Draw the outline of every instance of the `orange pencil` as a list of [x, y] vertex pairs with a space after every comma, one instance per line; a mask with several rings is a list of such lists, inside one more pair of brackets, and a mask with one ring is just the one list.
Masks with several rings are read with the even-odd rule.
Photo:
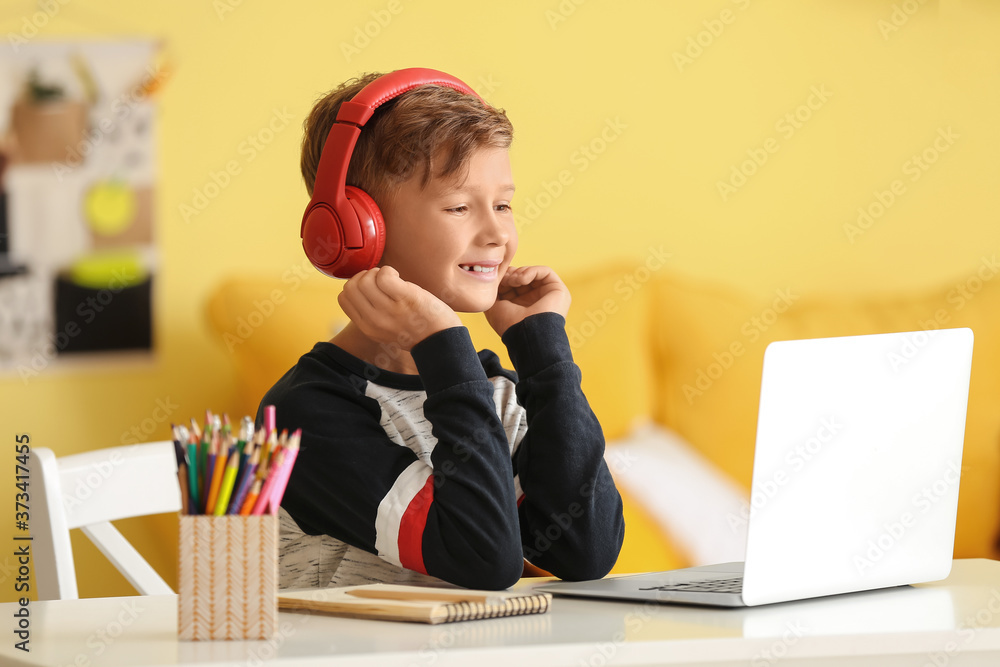
[[262, 480], [258, 478], [254, 482], [250, 492], [247, 496], [240, 510], [239, 514], [242, 516], [249, 516], [260, 493], [262, 485]]
[[211, 482], [205, 510], [205, 514], [212, 514], [217, 500], [218, 494], [227, 465], [227, 458], [226, 453], [222, 450], [221, 435], [217, 430], [213, 434], [212, 444], [213, 450], [216, 455], [214, 468], [212, 472]]

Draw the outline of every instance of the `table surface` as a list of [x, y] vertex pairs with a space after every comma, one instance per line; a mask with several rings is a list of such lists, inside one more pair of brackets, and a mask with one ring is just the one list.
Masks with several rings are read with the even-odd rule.
[[[418, 667], [516, 665], [576, 666], [686, 664], [774, 666], [874, 664], [887, 665], [935, 666], [1000, 665], [1000, 561], [956, 560], [950, 577], [942, 582], [743, 609], [728, 609], [585, 600], [557, 596], [547, 614], [436, 625], [360, 620], [308, 613], [280, 612], [279, 631], [271, 640], [196, 642], [178, 641], [176, 596], [118, 597], [29, 603], [29, 653], [15, 648], [16, 637], [8, 630], [0, 647], [0, 665], [114, 666], [195, 665], [366, 665]], [[18, 603], [0, 603], [0, 614], [16, 630]], [[539, 580], [523, 580], [517, 587], [529, 588]]]

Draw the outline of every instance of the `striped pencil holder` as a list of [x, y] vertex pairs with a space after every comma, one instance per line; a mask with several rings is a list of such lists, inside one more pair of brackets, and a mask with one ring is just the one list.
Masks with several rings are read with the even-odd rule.
[[179, 547], [179, 581], [178, 604], [179, 638], [185, 640], [269, 639], [276, 633], [277, 623], [277, 515], [265, 514], [256, 516], [222, 516], [180, 515]]

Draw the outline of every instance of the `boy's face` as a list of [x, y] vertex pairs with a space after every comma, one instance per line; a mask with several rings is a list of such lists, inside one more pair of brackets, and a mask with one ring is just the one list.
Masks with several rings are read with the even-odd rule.
[[449, 179], [432, 178], [423, 190], [417, 176], [405, 181], [382, 210], [386, 224], [386, 245], [380, 265], [395, 267], [402, 279], [416, 284], [438, 297], [456, 312], [483, 312], [496, 302], [499, 283], [509, 266], [517, 247], [517, 233], [510, 205], [514, 188], [507, 148], [488, 148], [475, 151], [470, 157], [467, 174]]

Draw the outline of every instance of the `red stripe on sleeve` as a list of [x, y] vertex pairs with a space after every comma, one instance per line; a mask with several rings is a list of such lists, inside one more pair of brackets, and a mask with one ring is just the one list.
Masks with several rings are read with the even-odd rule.
[[400, 562], [405, 568], [426, 574], [422, 551], [422, 538], [425, 527], [430, 506], [433, 500], [434, 476], [430, 475], [424, 485], [411, 501], [404, 512], [400, 522], [398, 537], [398, 549]]

